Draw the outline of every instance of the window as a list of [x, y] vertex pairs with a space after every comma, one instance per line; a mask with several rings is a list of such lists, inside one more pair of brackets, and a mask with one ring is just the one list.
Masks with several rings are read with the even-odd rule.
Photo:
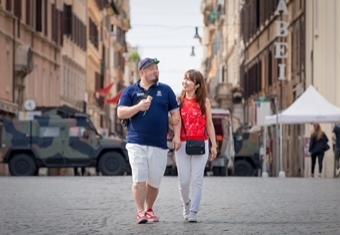
[[97, 25], [93, 22], [91, 18], [89, 18], [89, 39], [96, 48], [98, 49], [98, 32]]
[[44, 25], [44, 34], [47, 38], [48, 34], [48, 21], [49, 23], [48, 18], [48, 1], [44, 1], [43, 4], [44, 2], [44, 23], [43, 21]]
[[79, 137], [83, 136], [84, 132], [85, 132], [85, 128], [84, 127], [80, 127], [76, 126], [78, 127], [70, 127], [69, 130], [69, 137]]
[[60, 128], [58, 127], [41, 127], [40, 130], [40, 137], [58, 137], [60, 133]]
[[28, 1], [26, 0], [26, 7], [25, 5], [26, 9], [26, 24], [31, 26], [32, 25], [32, 21], [31, 17], [32, 13], [31, 14], [32, 9], [31, 5], [31, 1]]
[[64, 3], [64, 26], [65, 24], [64, 30], [64, 34], [68, 36], [71, 36], [72, 32], [72, 15], [73, 17], [72, 10], [72, 5], [68, 5]]
[[42, 18], [43, 20], [42, 15], [42, 0], [36, 0], [35, 12], [36, 16], [35, 21], [35, 30], [38, 32], [42, 32]]
[[6, 9], [7, 11], [11, 11], [12, 9], [12, 0], [6, 0]]

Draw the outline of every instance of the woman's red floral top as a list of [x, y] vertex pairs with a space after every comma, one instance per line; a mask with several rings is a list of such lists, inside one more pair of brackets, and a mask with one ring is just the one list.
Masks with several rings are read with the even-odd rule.
[[[199, 104], [195, 98], [192, 99], [184, 98], [182, 106], [180, 110], [180, 112], [183, 124], [185, 128], [188, 139], [204, 140], [208, 140], [208, 136], [206, 131], [206, 114], [202, 115], [202, 113]], [[181, 132], [181, 141], [185, 141], [186, 140], [186, 136], [183, 129], [182, 125]]]

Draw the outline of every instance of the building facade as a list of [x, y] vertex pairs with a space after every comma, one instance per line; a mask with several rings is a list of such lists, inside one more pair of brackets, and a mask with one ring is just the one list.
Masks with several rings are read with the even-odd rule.
[[[284, 110], [298, 98], [303, 92], [305, 88], [306, 74], [305, 61], [305, 28], [306, 22], [305, 18], [306, 10], [304, 0], [291, 0], [285, 1], [275, 0], [271, 1], [245, 0], [242, 9], [242, 19], [241, 30], [244, 47], [243, 58], [240, 71], [241, 73], [241, 85], [244, 90], [244, 115], [245, 122], [254, 125], [254, 100], [259, 97], [268, 97], [272, 102], [271, 108], [273, 113], [276, 113], [274, 104], [275, 96], [278, 101], [278, 110]], [[302, 125], [283, 125], [282, 137], [283, 139], [283, 169], [287, 176], [303, 176], [303, 171], [304, 167], [302, 149], [302, 141], [299, 137], [303, 131]], [[268, 138], [271, 151], [275, 153], [275, 131], [275, 127], [270, 127]], [[278, 174], [279, 169], [278, 156], [274, 155], [274, 175]]]
[[[339, 39], [340, 41], [340, 28], [337, 26], [340, 19], [340, 15], [338, 13], [340, 10], [340, 2], [336, 0], [330, 0], [320, 1], [314, 0], [310, 1], [306, 0], [306, 49], [305, 53], [306, 63], [306, 86], [311, 84], [317, 89], [320, 94], [333, 104], [340, 107], [340, 78], [340, 68], [338, 65], [340, 61], [339, 55], [340, 51]], [[325, 152], [324, 163], [324, 177], [334, 177], [334, 154], [332, 150]], [[335, 124], [322, 124], [321, 126], [330, 140], [329, 145], [332, 146], [331, 135], [331, 131]], [[310, 125], [307, 125], [305, 135], [308, 137], [310, 133]]]
[[120, 136], [124, 137], [126, 133], [120, 124], [119, 120], [117, 116], [117, 104], [119, 100], [121, 92], [125, 87], [129, 85], [126, 81], [126, 77], [129, 72], [129, 49], [126, 40], [126, 35], [127, 31], [131, 28], [130, 23], [130, 1], [118, 0], [120, 1], [115, 1], [116, 6], [118, 9], [118, 14], [113, 15], [110, 19], [110, 74], [112, 78], [113, 83], [112, 94], [108, 99], [107, 104], [110, 111], [108, 116], [109, 116], [111, 125], [110, 131], [114, 132]]
[[[33, 99], [38, 106], [54, 106], [59, 104], [59, 94], [60, 68], [61, 64], [60, 57], [61, 48], [63, 44], [62, 31], [62, 3], [59, 1], [48, 0], [44, 1], [40, 0], [33, 1], [25, 0], [20, 1], [10, 0], [5, 1], [0, 1], [0, 49], [0, 70], [5, 76], [0, 81], [0, 87], [5, 88], [0, 90], [0, 115], [10, 118], [18, 117], [18, 112], [24, 110], [23, 103], [25, 99]], [[6, 166], [0, 166], [5, 168], [0, 170], [0, 174], [8, 174]]]
[[238, 122], [237, 126], [243, 123], [243, 116], [242, 99], [236, 95], [243, 91], [240, 89], [240, 58], [242, 54], [242, 39], [240, 41], [241, 1], [237, 0], [203, 0], [201, 3], [201, 11], [204, 17], [203, 37], [201, 41], [204, 56], [202, 64], [202, 71], [206, 79], [209, 97], [213, 107], [217, 108], [228, 109], [233, 115], [233, 120]]
[[115, 131], [114, 104], [106, 102], [115, 97], [123, 87], [124, 61], [123, 55], [127, 52], [125, 36], [130, 27], [130, 10], [129, 1], [125, 1], [117, 0], [113, 1], [101, 0], [88, 0], [88, 44], [87, 53], [88, 57], [87, 62], [87, 101], [88, 99], [87, 112], [91, 117], [96, 127], [105, 135]]
[[85, 93], [86, 89], [86, 76], [87, 54], [87, 36], [86, 32], [87, 26], [87, 0], [63, 0], [63, 46], [61, 52], [61, 71], [62, 75], [60, 81], [60, 105], [66, 105], [80, 111], [86, 111]]

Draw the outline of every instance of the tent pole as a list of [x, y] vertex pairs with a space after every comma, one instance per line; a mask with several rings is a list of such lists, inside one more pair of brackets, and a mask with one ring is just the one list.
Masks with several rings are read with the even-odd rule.
[[267, 161], [268, 163], [269, 159], [267, 159], [267, 150], [266, 152], [267, 146], [266, 147], [267, 141], [267, 125], [264, 125], [263, 136], [263, 157], [264, 161], [262, 161], [262, 177], [267, 178], [268, 176]]
[[282, 122], [280, 122], [280, 167], [279, 178], [285, 178], [285, 172], [283, 170], [283, 163], [282, 159], [283, 151], [282, 153], [283, 149], [282, 147], [283, 142], [282, 137], [283, 137], [282, 132]]
[[275, 96], [274, 100], [275, 104], [276, 114], [276, 123], [275, 128], [276, 138], [275, 145], [275, 149], [276, 155], [275, 153], [276, 170], [276, 174], [278, 174], [279, 170], [279, 132], [278, 121], [279, 123], [278, 117], [279, 119], [278, 107], [277, 96]]

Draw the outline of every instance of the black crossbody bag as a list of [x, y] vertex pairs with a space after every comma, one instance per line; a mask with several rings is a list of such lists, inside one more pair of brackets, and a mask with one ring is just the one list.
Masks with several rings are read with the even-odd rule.
[[[153, 87], [152, 85], [137, 102], [136, 104], [140, 102], [142, 99], [146, 99], [148, 96]], [[128, 126], [130, 122], [130, 118], [128, 119], [120, 119], [120, 123], [123, 127], [127, 127]]]
[[[205, 153], [205, 140], [192, 140], [188, 139], [185, 127], [184, 126], [182, 116], [181, 117], [181, 121], [182, 125], [186, 138], [186, 144], [185, 148], [187, 156], [188, 155], [204, 155]], [[206, 133], [206, 129], [205, 132], [203, 133]]]

